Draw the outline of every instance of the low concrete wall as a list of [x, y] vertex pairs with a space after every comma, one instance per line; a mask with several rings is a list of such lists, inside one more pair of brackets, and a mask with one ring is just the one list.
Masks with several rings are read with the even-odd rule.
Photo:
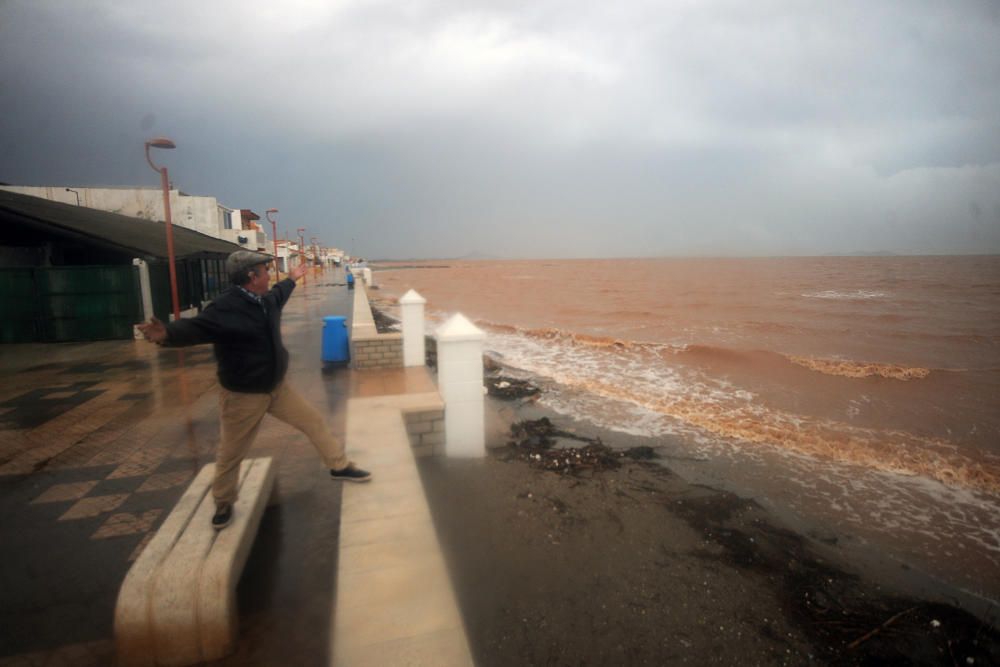
[[403, 366], [403, 337], [401, 333], [391, 333], [381, 334], [377, 332], [367, 295], [367, 291], [363, 281], [356, 280], [355, 285], [350, 343], [351, 363], [352, 367], [357, 369], [380, 368], [395, 368]]
[[415, 456], [420, 457], [445, 454], [445, 413], [442, 405], [440, 409], [404, 411], [403, 416], [408, 436]]

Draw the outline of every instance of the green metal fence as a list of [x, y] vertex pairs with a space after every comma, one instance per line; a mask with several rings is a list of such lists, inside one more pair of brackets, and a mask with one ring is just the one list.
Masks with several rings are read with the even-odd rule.
[[137, 269], [131, 266], [75, 266], [69, 267], [0, 269], [0, 302], [3, 312], [0, 322], [0, 342], [56, 342], [132, 338], [132, 326], [142, 320], [141, 299]]
[[29, 342], [36, 341], [37, 299], [34, 281], [34, 269], [0, 269], [0, 338], [0, 342]]
[[[191, 308], [200, 308], [203, 303], [213, 300], [227, 286], [224, 269], [224, 259], [184, 259], [176, 261], [179, 306], [182, 311]], [[162, 261], [149, 263], [149, 271], [154, 313], [156, 317], [167, 322], [172, 311], [168, 264]]]

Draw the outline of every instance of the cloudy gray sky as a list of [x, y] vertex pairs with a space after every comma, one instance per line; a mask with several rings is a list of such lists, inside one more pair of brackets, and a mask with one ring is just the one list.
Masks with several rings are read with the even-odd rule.
[[162, 133], [179, 145], [161, 159], [182, 191], [215, 196], [228, 207], [280, 208], [280, 228], [306, 227], [311, 235], [373, 257], [448, 257], [474, 252], [515, 257], [803, 254], [883, 250], [901, 253], [1000, 252], [1000, 2], [847, 1], [843, 2], [447, 1], [241, 1], [0, 0], [0, 181], [18, 185], [157, 185], [157, 177], [143, 161], [143, 140]]

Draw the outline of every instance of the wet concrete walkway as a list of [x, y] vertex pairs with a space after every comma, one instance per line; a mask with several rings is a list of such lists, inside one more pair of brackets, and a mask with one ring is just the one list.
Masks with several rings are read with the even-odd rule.
[[[97, 343], [0, 346], [0, 626], [0, 665], [105, 665], [113, 662], [112, 619], [117, 592], [125, 572], [203, 464], [213, 460], [218, 427], [215, 369], [210, 346], [169, 351], [141, 341], [110, 341]], [[263, 521], [239, 587], [241, 637], [238, 652], [218, 665], [323, 664], [331, 662], [341, 514], [341, 485], [332, 483], [308, 440], [292, 428], [268, 416], [250, 455], [275, 457], [278, 467], [277, 491]], [[319, 364], [323, 315], [351, 315], [351, 297], [339, 272], [330, 272], [297, 289], [285, 310], [283, 330], [292, 357], [288, 380], [325, 412], [336, 435], [344, 437], [348, 397], [391, 391], [392, 379], [340, 369], [324, 375]], [[364, 452], [351, 452], [347, 453], [365, 467]]]

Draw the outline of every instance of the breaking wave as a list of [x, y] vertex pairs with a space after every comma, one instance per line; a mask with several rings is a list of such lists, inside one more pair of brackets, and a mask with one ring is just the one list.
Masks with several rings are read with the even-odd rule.
[[731, 362], [735, 360], [765, 360], [775, 364], [791, 363], [804, 368], [827, 375], [854, 378], [880, 377], [904, 381], [923, 379], [932, 373], [931, 369], [879, 362], [821, 358], [808, 356], [787, 355], [764, 351], [747, 351], [717, 346], [693, 344], [681, 345], [648, 341], [635, 341], [606, 336], [600, 336], [571, 332], [556, 328], [526, 328], [478, 319], [475, 323], [491, 333], [518, 335], [540, 340], [585, 347], [630, 350], [644, 349], [671, 356], [690, 357], [699, 361]]
[[554, 378], [571, 387], [594, 393], [609, 399], [629, 402], [681, 421], [714, 435], [755, 444], [772, 446], [784, 451], [909, 476], [922, 476], [942, 483], [995, 494], [1000, 492], [1000, 469], [974, 461], [958, 453], [950, 443], [899, 431], [876, 431], [829, 420], [821, 420], [765, 408], [750, 401], [739, 405], [727, 402], [722, 403], [694, 395], [655, 396], [620, 383], [563, 376]]
[[520, 335], [529, 338], [585, 347], [602, 348], [635, 349], [643, 348], [648, 349], [671, 349], [675, 347], [669, 344], [647, 341], [633, 341], [607, 336], [600, 336], [571, 332], [556, 328], [525, 328], [512, 325], [495, 323], [488, 320], [476, 320], [476, 324], [491, 333]]
[[[730, 384], [723, 373], [703, 371], [706, 366], [726, 368], [741, 362], [794, 364], [828, 374], [855, 377], [879, 376], [914, 380], [928, 375], [928, 370], [882, 364], [791, 358], [772, 352], [748, 352], [704, 345], [677, 346], [623, 341], [618, 339], [567, 333], [558, 329], [526, 329], [489, 323], [489, 348], [498, 354], [502, 363], [555, 383], [551, 390], [562, 395], [557, 399], [577, 417], [593, 421], [595, 417], [610, 427], [634, 432], [634, 412], [619, 409], [616, 418], [594, 414], [594, 402], [586, 402], [586, 409], [574, 410], [568, 395], [581, 392], [657, 414], [675, 426], [665, 426], [661, 432], [695, 432], [740, 443], [770, 447], [778, 451], [909, 476], [920, 476], [950, 486], [1000, 494], [1000, 466], [968, 458], [950, 442], [903, 431], [866, 428], [843, 422], [779, 410], [769, 406], [755, 393]], [[658, 435], [652, 427], [646, 434]]]
[[838, 359], [830, 359], [807, 356], [787, 355], [760, 350], [748, 351], [705, 345], [687, 345], [674, 350], [673, 354], [701, 363], [754, 363], [761, 366], [770, 366], [774, 369], [791, 364], [827, 375], [852, 378], [880, 377], [905, 381], [922, 379], [931, 374], [932, 369], [887, 363]]
[[811, 370], [828, 375], [856, 378], [877, 377], [907, 381], [926, 378], [931, 372], [930, 368], [912, 367], [893, 364], [883, 363], [818, 358], [805, 356], [788, 356], [787, 358], [793, 363]]
[[811, 293], [804, 293], [800, 296], [807, 298], [811, 298], [833, 300], [861, 300], [880, 299], [888, 296], [886, 292], [860, 289], [859, 290], [847, 291], [827, 290]]

